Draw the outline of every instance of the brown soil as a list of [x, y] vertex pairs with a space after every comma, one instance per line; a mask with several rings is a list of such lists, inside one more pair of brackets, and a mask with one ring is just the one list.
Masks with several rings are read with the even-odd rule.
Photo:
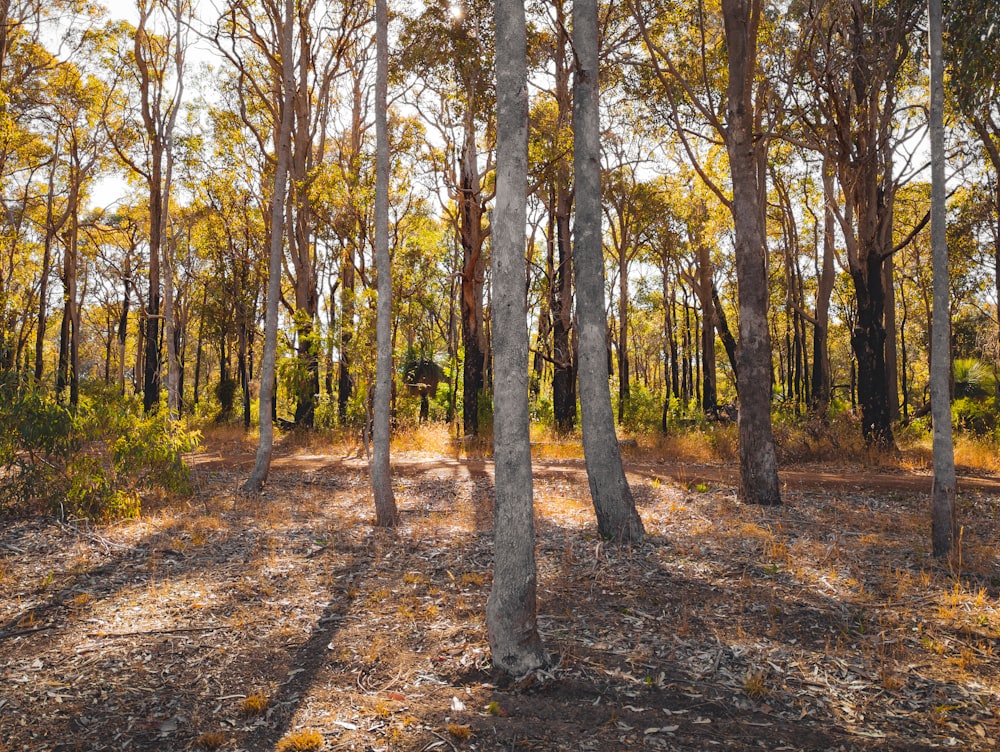
[[100, 527], [35, 519], [7, 523], [0, 536], [0, 750], [311, 750], [299, 732], [315, 730], [320, 750], [853, 750], [996, 749], [1000, 735], [1000, 629], [998, 552], [994, 526], [1000, 500], [996, 479], [962, 480], [963, 559], [950, 570], [928, 556], [927, 477], [799, 467], [783, 472], [785, 507], [765, 510], [735, 503], [733, 467], [632, 463], [629, 475], [650, 539], [632, 551], [610, 547], [597, 539], [583, 465], [576, 461], [536, 462], [540, 630], [554, 661], [554, 668], [512, 681], [491, 671], [483, 615], [491, 568], [492, 464], [404, 454], [395, 460], [395, 488], [402, 519], [395, 531], [374, 530], [365, 461], [323, 451], [279, 455], [263, 499], [247, 501], [234, 493], [253, 456], [215, 449], [195, 458], [193, 498], [150, 500], [144, 519]]

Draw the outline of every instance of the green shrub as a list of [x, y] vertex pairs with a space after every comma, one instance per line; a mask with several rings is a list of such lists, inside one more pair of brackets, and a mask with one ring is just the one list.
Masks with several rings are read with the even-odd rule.
[[47, 507], [60, 516], [107, 520], [138, 516], [142, 494], [157, 489], [175, 493], [188, 493], [189, 471], [181, 455], [197, 447], [199, 434], [166, 417], [164, 409], [154, 416], [143, 416], [139, 400], [122, 398], [116, 391], [90, 385], [82, 394], [80, 404], [73, 413], [35, 388], [16, 388], [0, 383], [0, 423], [14, 428], [4, 432], [0, 441], [0, 513], [29, 514]]

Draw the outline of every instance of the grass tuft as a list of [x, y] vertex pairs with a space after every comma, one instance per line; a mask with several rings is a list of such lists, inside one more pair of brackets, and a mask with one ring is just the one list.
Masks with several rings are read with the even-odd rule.
[[306, 729], [298, 731], [292, 732], [284, 736], [278, 743], [276, 747], [276, 752], [312, 752], [321, 748], [324, 742], [322, 734], [318, 731], [314, 729]]

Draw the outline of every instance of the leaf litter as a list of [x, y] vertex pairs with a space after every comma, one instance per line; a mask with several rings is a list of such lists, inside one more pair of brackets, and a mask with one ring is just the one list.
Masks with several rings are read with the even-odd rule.
[[394, 483], [403, 521], [396, 531], [373, 530], [364, 465], [321, 454], [278, 464], [262, 501], [235, 500], [238, 472], [219, 463], [198, 468], [199, 495], [191, 501], [163, 502], [140, 520], [103, 527], [25, 520], [9, 523], [0, 538], [0, 750], [266, 750], [293, 732], [318, 730], [328, 750], [570, 750], [689, 749], [850, 750], [996, 749], [1000, 737], [997, 598], [996, 497], [982, 491], [960, 497], [965, 546], [962, 571], [943, 569], [926, 551], [925, 495], [814, 488], [800, 481], [779, 510], [739, 506], [725, 482], [698, 493], [641, 472], [630, 476], [650, 538], [634, 551], [608, 546], [597, 539], [585, 477], [578, 461], [536, 463], [540, 630], [555, 667], [514, 681], [491, 671], [483, 617], [491, 567], [492, 478], [489, 462], [438, 461], [423, 454], [402, 458]]

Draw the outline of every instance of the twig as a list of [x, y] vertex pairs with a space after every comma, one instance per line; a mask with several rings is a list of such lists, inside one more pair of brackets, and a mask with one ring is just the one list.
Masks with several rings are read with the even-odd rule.
[[93, 638], [102, 638], [127, 637], [166, 634], [201, 632], [207, 632], [223, 630], [228, 630], [229, 626], [213, 626], [211, 627], [194, 627], [167, 629], [163, 629], [140, 631], [113, 633], [88, 633], [86, 637]]
[[[457, 747], [448, 739], [435, 731], [431, 729], [428, 729], [429, 732], [444, 742], [449, 745], [454, 752], [458, 752]], [[422, 752], [426, 752], [426, 750], [430, 749], [432, 745], [428, 744], [423, 748]]]
[[36, 627], [2, 633], [0, 633], [0, 640], [26, 635], [49, 630], [55, 629], [55, 627], [51, 625], [48, 626]]

